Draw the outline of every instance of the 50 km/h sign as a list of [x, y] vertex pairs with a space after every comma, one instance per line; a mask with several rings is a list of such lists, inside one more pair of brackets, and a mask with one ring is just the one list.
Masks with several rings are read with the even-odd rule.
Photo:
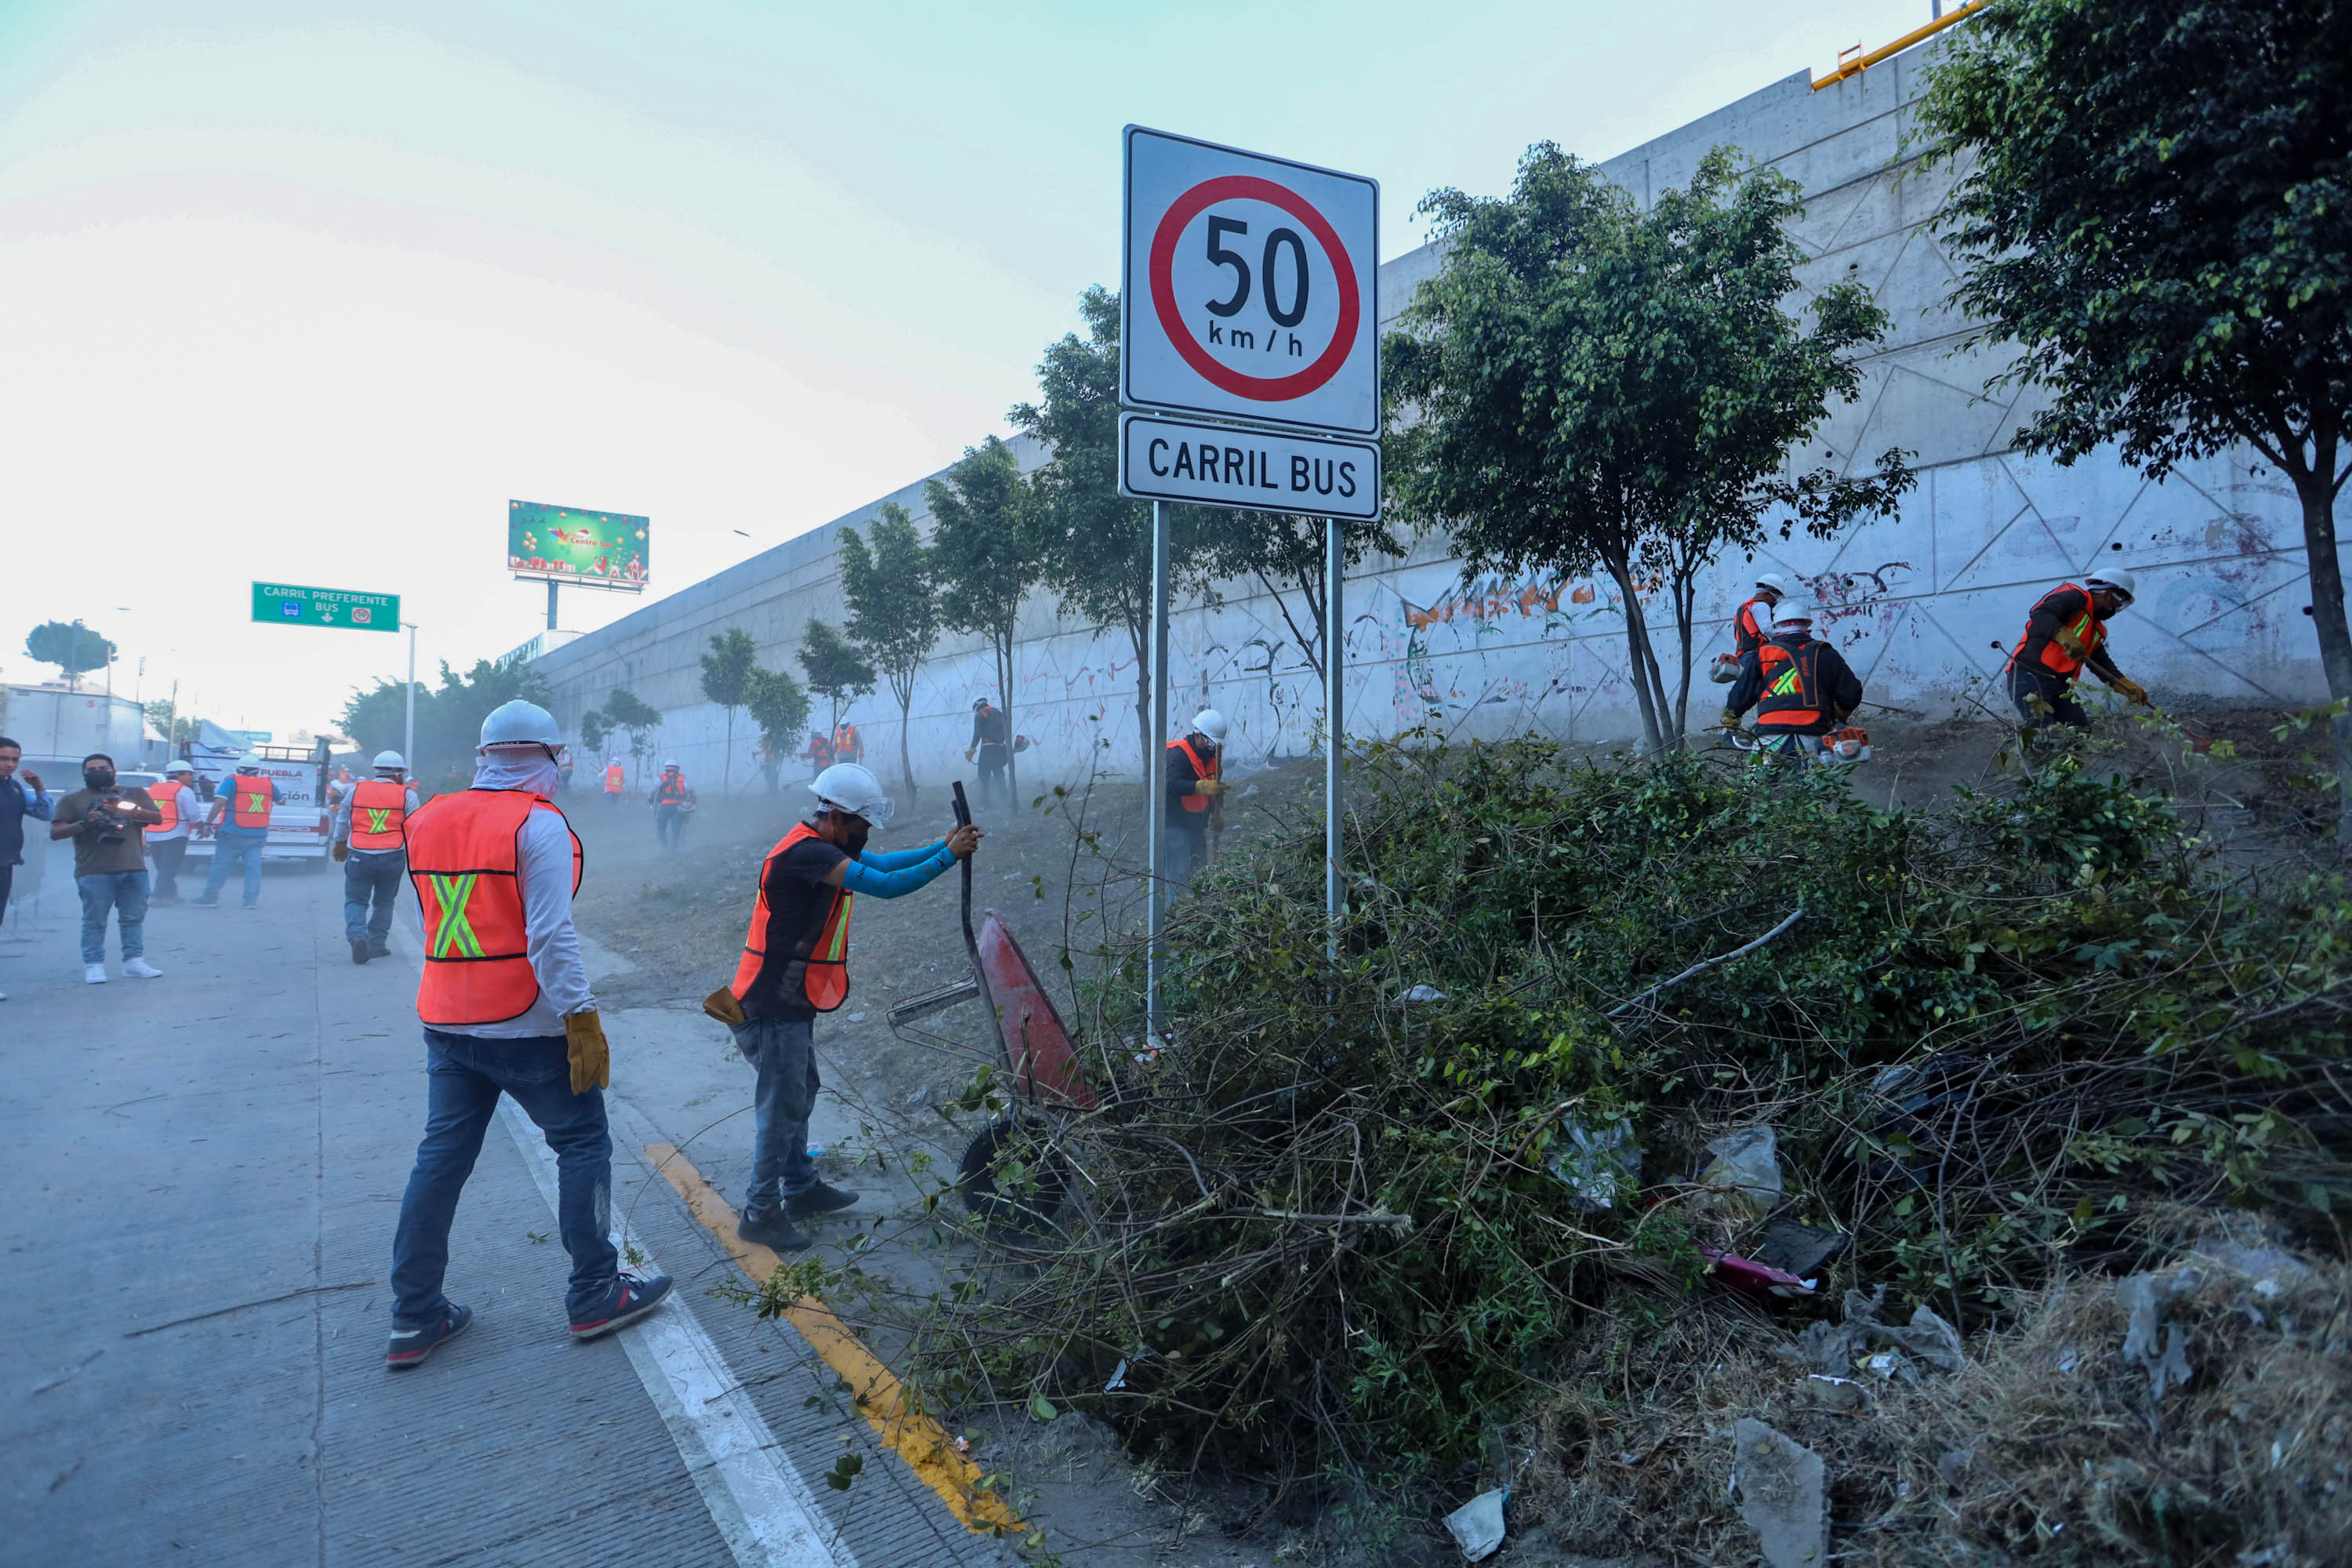
[[1360, 435], [1377, 435], [1380, 420], [1376, 279], [1379, 189], [1375, 181], [1129, 125], [1125, 133], [1127, 208], [1124, 227], [1122, 402], [1131, 405]]
[[399, 595], [257, 583], [253, 584], [252, 621], [281, 624], [316, 626], [395, 633], [400, 629]]

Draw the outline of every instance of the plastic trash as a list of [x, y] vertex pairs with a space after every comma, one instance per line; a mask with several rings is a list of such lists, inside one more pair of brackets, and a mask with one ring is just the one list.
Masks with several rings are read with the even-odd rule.
[[1402, 1000], [1411, 1003], [1427, 1003], [1446, 1000], [1446, 994], [1435, 987], [1425, 983], [1417, 984], [1402, 994]]
[[1481, 1493], [1446, 1517], [1444, 1522], [1468, 1562], [1480, 1562], [1494, 1553], [1506, 1539], [1504, 1505], [1508, 1490], [1498, 1489]]
[[1643, 1156], [1625, 1121], [1612, 1121], [1595, 1126], [1571, 1115], [1562, 1119], [1562, 1138], [1547, 1164], [1551, 1173], [1569, 1187], [1570, 1205], [1586, 1213], [1611, 1209], [1621, 1192], [1638, 1186]]
[[1777, 1157], [1776, 1135], [1769, 1126], [1757, 1126], [1728, 1133], [1706, 1145], [1711, 1159], [1700, 1174], [1700, 1184], [1708, 1191], [1712, 1205], [1727, 1217], [1751, 1221], [1761, 1220], [1780, 1203], [1785, 1189]]

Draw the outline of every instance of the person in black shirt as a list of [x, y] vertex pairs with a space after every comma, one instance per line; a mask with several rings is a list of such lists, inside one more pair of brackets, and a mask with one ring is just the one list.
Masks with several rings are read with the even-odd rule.
[[972, 734], [965, 753], [968, 763], [977, 757], [979, 770], [978, 798], [985, 804], [993, 794], [1001, 795], [1006, 806], [1011, 804], [1007, 769], [1012, 745], [1008, 716], [983, 697], [974, 700]]
[[1163, 875], [1171, 894], [1185, 888], [1193, 870], [1210, 858], [1210, 826], [1223, 826], [1222, 750], [1229, 723], [1217, 710], [1204, 708], [1194, 716], [1189, 734], [1167, 746], [1167, 826], [1163, 856]]
[[1821, 753], [1821, 737], [1842, 725], [1863, 700], [1864, 685], [1834, 647], [1811, 637], [1813, 612], [1810, 604], [1790, 598], [1774, 608], [1773, 636], [1742, 658], [1720, 720], [1724, 728], [1734, 729], [1750, 706], [1757, 710], [1757, 731], [1786, 756], [1811, 757]]

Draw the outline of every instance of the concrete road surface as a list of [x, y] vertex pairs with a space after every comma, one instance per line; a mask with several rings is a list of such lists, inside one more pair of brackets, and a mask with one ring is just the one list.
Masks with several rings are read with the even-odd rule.
[[[666, 1310], [602, 1342], [570, 1342], [545, 1146], [516, 1118], [494, 1122], [454, 1233], [449, 1293], [478, 1312], [473, 1330], [412, 1373], [384, 1370], [389, 1241], [425, 1110], [413, 910], [394, 935], [395, 959], [354, 967], [341, 935], [340, 875], [273, 865], [259, 910], [157, 909], [148, 921], [148, 954], [163, 979], [126, 981], [110, 938], [108, 985], [83, 984], [67, 879], [53, 868], [42, 906], [0, 931], [0, 1133], [9, 1151], [0, 1185], [7, 1287], [0, 1329], [0, 1561], [56, 1564], [528, 1563], [586, 1561], [886, 1567], [1011, 1562], [1003, 1545], [964, 1530], [842, 1398], [838, 1380], [797, 1334], [708, 1294], [734, 1277], [720, 1247], [638, 1153], [653, 1126], [615, 1096], [614, 1211], [625, 1242], [680, 1281]], [[846, 1492], [824, 1484], [844, 1454], [862, 1456], [864, 1470]]]

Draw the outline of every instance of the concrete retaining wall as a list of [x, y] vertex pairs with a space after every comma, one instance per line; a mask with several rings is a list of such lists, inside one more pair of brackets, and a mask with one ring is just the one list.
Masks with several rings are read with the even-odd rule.
[[[2126, 564], [2139, 575], [2139, 601], [2114, 629], [2117, 660], [2161, 700], [2302, 704], [2324, 699], [2293, 490], [2247, 452], [2207, 461], [2156, 486], [2105, 455], [2062, 469], [2008, 449], [2021, 411], [2011, 395], [1983, 392], [2002, 362], [1965, 345], [1965, 325], [1942, 304], [1958, 273], [1926, 226], [1947, 184], [1906, 156], [1906, 110], [1929, 44], [1816, 93], [1801, 72], [1603, 165], [1638, 197], [1686, 179], [1709, 147], [1730, 143], [1788, 172], [1806, 187], [1806, 287], [1855, 279], [1870, 286], [1895, 321], [1856, 404], [1837, 411], [1797, 460], [1865, 470], [1890, 446], [1910, 450], [1922, 479], [1899, 515], [1825, 543], [1801, 539], [1724, 565], [1699, 602], [1717, 616], [1697, 662], [1729, 647], [1727, 619], [1758, 569], [1805, 578], [1873, 699], [1943, 714], [2001, 706], [1995, 679], [2032, 601], [2047, 586], [2105, 564]], [[1420, 726], [1486, 736], [1535, 729], [1580, 742], [1633, 738], [1639, 732], [1613, 586], [1591, 580], [1464, 583], [1442, 537], [1422, 537], [1402, 561], [1352, 579], [1347, 602], [1348, 731], [1373, 735]], [[679, 756], [701, 788], [718, 788], [727, 766], [721, 712], [698, 695], [698, 659], [712, 632], [740, 625], [770, 667], [791, 668], [804, 622], [844, 618], [834, 549], [840, 525], [863, 526], [885, 500], [929, 520], [920, 481], [539, 658], [567, 727], [620, 684], [665, 711], [659, 751]], [[1175, 709], [1213, 702], [1234, 719], [1234, 759], [1241, 767], [1312, 749], [1321, 719], [1318, 686], [1274, 598], [1232, 583], [1216, 608], [1181, 607], [1173, 626]], [[1024, 785], [1084, 772], [1093, 759], [1130, 773], [1136, 764], [1133, 656], [1121, 631], [1097, 637], [1038, 595], [1024, 614], [1013, 701], [1017, 729], [1038, 742], [1024, 759]], [[995, 695], [990, 657], [975, 640], [945, 640], [919, 679], [908, 740], [919, 779], [960, 773], [974, 695]], [[896, 776], [898, 712], [885, 692], [853, 710], [886, 776]], [[1392, 317], [1435, 263], [1426, 247], [1381, 268], [1381, 308]], [[754, 739], [739, 717], [732, 777], [745, 788]], [[1701, 679], [1693, 687], [1693, 721], [1708, 721], [1719, 692]]]

